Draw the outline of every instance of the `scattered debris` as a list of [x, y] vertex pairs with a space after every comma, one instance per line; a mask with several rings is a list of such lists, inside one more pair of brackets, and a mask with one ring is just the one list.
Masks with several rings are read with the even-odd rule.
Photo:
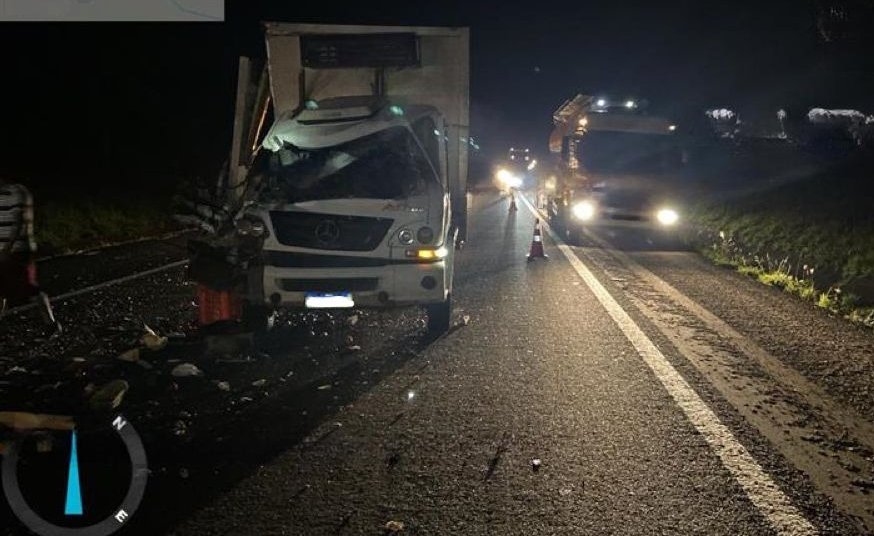
[[144, 325], [145, 332], [141, 339], [142, 344], [151, 351], [158, 351], [163, 349], [168, 344], [168, 337], [164, 336], [160, 336], [148, 326]]
[[138, 362], [140, 359], [140, 348], [132, 348], [118, 355], [116, 359], [127, 362]]
[[89, 400], [89, 404], [92, 409], [96, 411], [105, 411], [118, 408], [121, 405], [123, 398], [129, 389], [129, 383], [124, 380], [118, 379], [109, 382], [96, 390]]
[[188, 469], [183, 467], [179, 469], [179, 475], [182, 479], [186, 479], [189, 477], [189, 473]]
[[10, 428], [19, 430], [34, 429], [45, 429], [70, 430], [74, 428], [74, 422], [72, 417], [66, 416], [39, 414], [24, 412], [16, 412], [0, 411], [0, 425]]
[[260, 380], [253, 381], [251, 385], [254, 387], [262, 387], [267, 384], [267, 380], [265, 379], [258, 379]]
[[18, 366], [13, 366], [12, 368], [7, 370], [7, 375], [16, 373], [20, 373], [25, 374], [28, 372], [25, 368]]
[[34, 392], [37, 393], [41, 393], [47, 391], [53, 390], [57, 390], [63, 383], [59, 381], [52, 384], [44, 384], [36, 388]]
[[855, 486], [868, 490], [874, 490], [874, 479], [857, 479], [852, 479], [851, 483]]
[[316, 389], [321, 390], [327, 390], [332, 388], [332, 385], [330, 384], [325, 384], [320, 386]]
[[174, 377], [189, 377], [200, 376], [204, 373], [195, 365], [190, 363], [181, 363], [172, 369], [171, 374]]
[[184, 420], [178, 420], [174, 423], [173, 430], [173, 434], [176, 436], [181, 436], [186, 435], [188, 431], [188, 427]]
[[532, 469], [534, 472], [538, 472], [542, 465], [542, 463], [541, 459], [537, 458], [536, 458], [531, 461], [531, 465]]
[[230, 386], [229, 382], [225, 381], [221, 381], [216, 384], [219, 390], [227, 392], [228, 391], [230, 391]]
[[356, 313], [356, 315], [352, 315], [347, 318], [347, 321], [350, 326], [354, 326], [358, 323], [359, 319], [359, 317]]
[[466, 314], [465, 313], [462, 317], [462, 325], [466, 326], [469, 325], [470, 319], [470, 315]]
[[391, 534], [397, 534], [403, 532], [405, 529], [405, 524], [400, 521], [391, 520], [387, 522], [384, 526], [386, 533]]
[[361, 346], [357, 345], [351, 345], [347, 347], [347, 351], [352, 352], [362, 351], [361, 350]]

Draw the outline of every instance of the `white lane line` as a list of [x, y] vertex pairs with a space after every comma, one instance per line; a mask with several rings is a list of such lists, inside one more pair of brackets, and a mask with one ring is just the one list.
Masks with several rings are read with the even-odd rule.
[[[178, 261], [154, 268], [119, 278], [107, 281], [86, 287], [72, 291], [56, 296], [50, 298], [50, 302], [57, 302], [105, 288], [111, 286], [158, 273], [174, 268], [186, 265], [190, 261], [186, 260]], [[24, 305], [9, 309], [4, 315], [10, 315], [26, 311], [35, 307], [34, 302]]]
[[[546, 223], [542, 221], [542, 226], [571, 265], [597, 298], [617, 325], [696, 429], [705, 439], [721, 461], [742, 487], [751, 501], [779, 534], [789, 536], [816, 535], [817, 531], [792, 504], [790, 500], [765, 472], [744, 447], [691, 387], [635, 322], [624, 310], [573, 251]], [[519, 195], [524, 204], [539, 219], [539, 214], [525, 196]]]

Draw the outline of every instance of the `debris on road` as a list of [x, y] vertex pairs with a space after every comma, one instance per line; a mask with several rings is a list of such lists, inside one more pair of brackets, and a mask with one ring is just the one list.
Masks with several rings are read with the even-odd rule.
[[228, 391], [230, 391], [230, 386], [229, 382], [225, 381], [221, 381], [216, 384], [219, 390], [227, 392]]
[[118, 379], [109, 382], [94, 392], [89, 401], [90, 407], [96, 411], [105, 411], [118, 408], [120, 406], [125, 395], [129, 389], [129, 385], [127, 381]]
[[139, 362], [140, 358], [140, 348], [132, 348], [118, 355], [117, 359], [122, 361], [134, 363], [135, 362]]
[[405, 524], [400, 521], [391, 520], [385, 523], [384, 528], [387, 534], [397, 534], [403, 532], [405, 529]]
[[267, 380], [265, 379], [258, 379], [260, 380], [253, 381], [251, 385], [254, 387], [262, 387], [267, 384]]
[[355, 315], [352, 315], [347, 318], [347, 321], [349, 325], [354, 327], [358, 322], [359, 321], [359, 317], [356, 313]]
[[852, 479], [851, 483], [855, 486], [859, 487], [865, 490], [874, 490], [874, 479], [857, 479]]
[[4, 411], [0, 413], [0, 425], [5, 427], [19, 430], [40, 429], [70, 430], [74, 428], [73, 418], [68, 416], [51, 415], [22, 412], [14, 412]]
[[532, 469], [534, 472], [538, 472], [542, 465], [542, 463], [541, 459], [537, 458], [536, 458], [531, 461], [531, 465]]
[[191, 377], [202, 376], [203, 372], [195, 365], [190, 363], [182, 363], [172, 368], [171, 375], [174, 377]]
[[145, 347], [152, 351], [159, 351], [166, 347], [168, 343], [168, 337], [159, 335], [147, 325], [144, 325], [145, 332], [142, 337], [141, 341]]
[[178, 420], [174, 423], [173, 430], [173, 434], [176, 436], [181, 436], [186, 435], [188, 431], [188, 427], [184, 420]]

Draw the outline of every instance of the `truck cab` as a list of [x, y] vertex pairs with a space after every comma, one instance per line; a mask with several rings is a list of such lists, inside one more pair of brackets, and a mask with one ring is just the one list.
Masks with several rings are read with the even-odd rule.
[[[238, 90], [238, 117], [248, 117], [255, 130], [236, 127], [231, 169], [237, 170], [231, 190], [247, 192], [236, 224], [242, 235], [258, 239], [257, 258], [246, 270], [245, 307], [260, 325], [262, 313], [280, 307], [315, 309], [422, 306], [427, 310], [429, 332], [440, 333], [449, 329], [455, 249], [465, 239], [467, 218], [466, 191], [469, 137], [468, 130], [468, 30], [464, 28], [361, 26], [265, 23], [267, 58], [264, 79], [256, 93], [241, 86]], [[257, 133], [270, 115], [276, 118], [264, 134]], [[259, 108], [245, 105], [254, 93]], [[234, 157], [252, 146], [251, 157]]]
[[603, 98], [595, 98], [580, 95], [564, 104], [555, 114], [556, 130], [553, 136], [557, 142], [550, 143], [563, 151], [559, 185], [548, 190], [547, 210], [551, 218], [565, 233], [572, 242], [578, 242], [585, 227], [611, 227], [634, 228], [663, 235], [673, 235], [682, 223], [680, 192], [682, 185], [683, 154], [674, 125], [668, 119], [643, 113], [634, 98], [616, 102]]
[[447, 308], [451, 291], [457, 228], [453, 228], [447, 188], [446, 140], [443, 117], [434, 107], [398, 104], [381, 98], [330, 98], [276, 122], [264, 141], [264, 150], [257, 156], [253, 177], [261, 184], [256, 198], [242, 216], [252, 225], [264, 227], [262, 288], [253, 288], [252, 299], [290, 307], [379, 307], [421, 304], [433, 307], [429, 312], [440, 315], [439, 307]]

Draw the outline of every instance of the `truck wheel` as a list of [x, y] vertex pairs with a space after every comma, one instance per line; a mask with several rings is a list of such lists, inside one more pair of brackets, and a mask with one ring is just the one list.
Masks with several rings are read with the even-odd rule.
[[451, 321], [452, 307], [451, 292], [443, 303], [426, 305], [427, 319], [427, 327], [429, 335], [438, 336], [444, 334], [449, 330]]
[[275, 318], [275, 310], [269, 306], [261, 304], [245, 304], [242, 313], [242, 323], [245, 329], [254, 333], [260, 334], [265, 333], [270, 330], [273, 326]]

